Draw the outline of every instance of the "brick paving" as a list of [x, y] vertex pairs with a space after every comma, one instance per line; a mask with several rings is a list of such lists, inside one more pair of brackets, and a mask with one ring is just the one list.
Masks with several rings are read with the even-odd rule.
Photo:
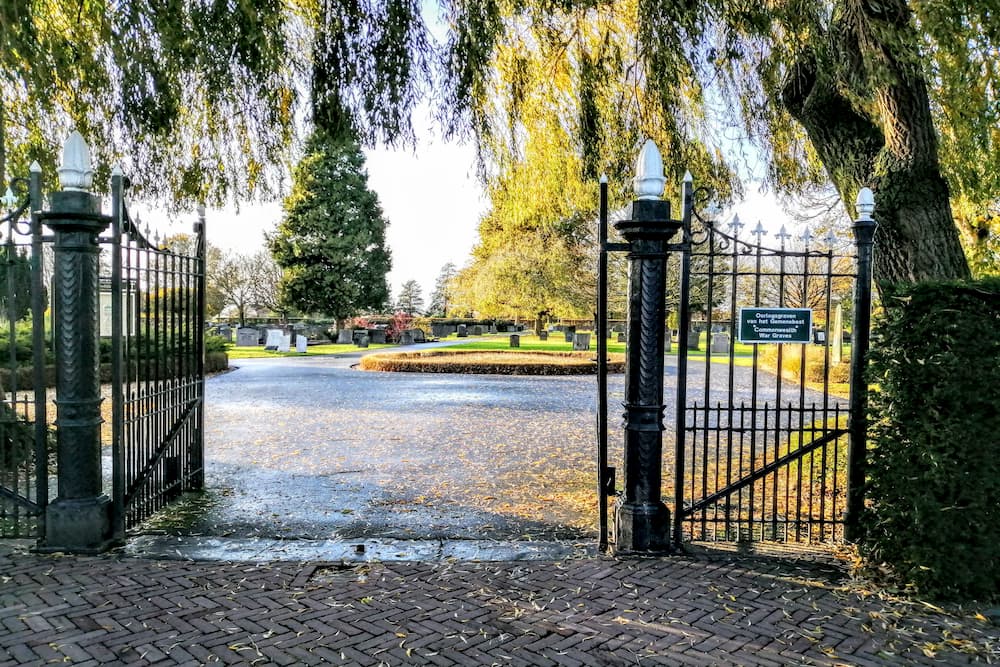
[[0, 665], [70, 664], [189, 665], [207, 664], [282, 665], [762, 665], [955, 665], [1000, 662], [1000, 629], [975, 617], [975, 610], [944, 610], [871, 593], [846, 579], [838, 567], [812, 562], [721, 555], [621, 561], [602, 556], [552, 562], [471, 562], [467, 561], [336, 563], [296, 562], [250, 563], [153, 560], [116, 555], [88, 557], [34, 555], [0, 545]]

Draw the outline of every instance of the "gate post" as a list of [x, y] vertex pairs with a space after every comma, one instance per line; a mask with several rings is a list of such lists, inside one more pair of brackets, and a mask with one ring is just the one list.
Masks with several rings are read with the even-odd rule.
[[849, 406], [849, 439], [847, 477], [847, 504], [845, 510], [845, 538], [849, 541], [857, 541], [862, 533], [860, 519], [864, 509], [867, 460], [867, 417], [868, 389], [865, 374], [870, 339], [872, 271], [874, 236], [877, 224], [871, 216], [875, 205], [872, 190], [863, 187], [858, 194], [856, 204], [858, 215], [853, 227], [857, 248], [857, 275], [855, 287], [851, 357]]
[[101, 464], [101, 432], [98, 324], [98, 235], [110, 224], [110, 217], [100, 214], [100, 199], [89, 192], [93, 176], [89, 149], [80, 134], [74, 131], [67, 140], [59, 173], [62, 190], [50, 195], [50, 210], [41, 216], [55, 234], [54, 298], [57, 381], [56, 402], [58, 497], [47, 508], [45, 544], [42, 550], [93, 553], [105, 550], [111, 544], [110, 500], [103, 492]]
[[661, 499], [662, 456], [665, 295], [667, 242], [681, 226], [681, 221], [670, 220], [670, 203], [661, 199], [665, 182], [662, 159], [654, 143], [647, 139], [638, 157], [634, 189], [637, 199], [631, 204], [631, 218], [615, 223], [615, 227], [629, 243], [629, 284], [624, 439], [624, 495], [619, 498], [615, 508], [616, 553], [654, 554], [667, 551], [670, 543], [670, 513]]

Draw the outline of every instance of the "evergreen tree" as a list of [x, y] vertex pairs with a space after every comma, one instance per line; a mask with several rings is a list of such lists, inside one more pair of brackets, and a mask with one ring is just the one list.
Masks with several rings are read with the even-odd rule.
[[284, 202], [284, 216], [274, 233], [268, 236], [267, 242], [276, 262], [285, 272], [281, 284], [281, 300], [290, 307], [305, 313], [323, 314], [340, 320], [367, 311], [382, 309], [388, 301], [389, 293], [386, 276], [391, 266], [390, 252], [385, 245], [386, 222], [376, 194], [369, 189], [363, 155], [357, 142], [346, 132], [336, 135], [317, 128], [307, 141], [305, 155], [294, 170], [292, 191]]
[[402, 284], [397, 303], [396, 309], [412, 316], [421, 315], [424, 304], [424, 300], [422, 295], [422, 291], [416, 280], [408, 280]]
[[452, 299], [452, 287], [450, 284], [457, 274], [457, 269], [454, 263], [448, 262], [442, 268], [435, 282], [435, 286], [430, 298], [430, 303], [428, 307], [428, 315], [432, 317], [445, 317], [448, 313], [448, 309]]

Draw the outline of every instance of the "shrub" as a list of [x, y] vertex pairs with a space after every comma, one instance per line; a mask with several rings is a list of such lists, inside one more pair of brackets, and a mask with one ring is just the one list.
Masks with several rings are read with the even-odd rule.
[[219, 352], [226, 352], [230, 344], [226, 339], [221, 336], [206, 334], [204, 341], [204, 349], [207, 354]]
[[967, 283], [929, 283], [891, 291], [883, 296], [887, 311], [875, 331], [876, 348], [871, 355], [871, 380], [881, 388], [872, 395], [867, 507], [863, 524], [866, 533], [860, 546], [869, 566], [885, 565], [897, 583], [932, 597], [986, 599], [1000, 594], [1000, 428], [1000, 279]]

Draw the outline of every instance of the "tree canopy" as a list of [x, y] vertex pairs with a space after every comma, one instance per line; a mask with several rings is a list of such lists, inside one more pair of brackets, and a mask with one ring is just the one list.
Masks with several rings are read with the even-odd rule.
[[[29, 158], [52, 162], [66, 125], [74, 123], [90, 138], [104, 169], [120, 157], [145, 191], [250, 196], [279, 181], [303, 84], [308, 80], [315, 126], [331, 129], [334, 118], [347, 118], [361, 143], [412, 137], [410, 112], [423, 94], [440, 101], [439, 118], [452, 134], [471, 133], [482, 151], [484, 175], [494, 182], [530, 158], [526, 149], [537, 135], [554, 132], [578, 160], [578, 180], [591, 181], [604, 170], [615, 184], [627, 184], [639, 139], [652, 136], [663, 150], [675, 182], [686, 168], [725, 201], [738, 189], [738, 176], [761, 172], [780, 191], [832, 181], [850, 214], [857, 189], [866, 184], [876, 191], [879, 248], [875, 274], [886, 281], [965, 276], [970, 272], [959, 245], [959, 230], [978, 272], [997, 258], [996, 211], [1000, 171], [996, 53], [1000, 43], [1000, 14], [981, 0], [786, 0], [768, 3], [656, 0], [447, 0], [440, 5], [447, 28], [437, 42], [416, 0], [301, 0], [291, 3], [227, 3], [217, 0], [66, 5], [23, 0], [0, 5], [0, 134], [18, 170]], [[614, 201], [628, 197], [620, 186]]]
[[316, 130], [307, 142], [306, 155], [295, 168], [292, 191], [284, 201], [284, 216], [274, 233], [268, 236], [268, 246], [276, 262], [284, 271], [280, 289], [282, 302], [301, 312], [327, 315], [340, 320], [366, 311], [379, 310], [388, 303], [389, 293], [386, 276], [391, 266], [390, 252], [385, 246], [385, 231], [387, 224], [376, 194], [368, 188], [363, 156], [357, 143], [348, 136], [334, 137], [322, 130]]

